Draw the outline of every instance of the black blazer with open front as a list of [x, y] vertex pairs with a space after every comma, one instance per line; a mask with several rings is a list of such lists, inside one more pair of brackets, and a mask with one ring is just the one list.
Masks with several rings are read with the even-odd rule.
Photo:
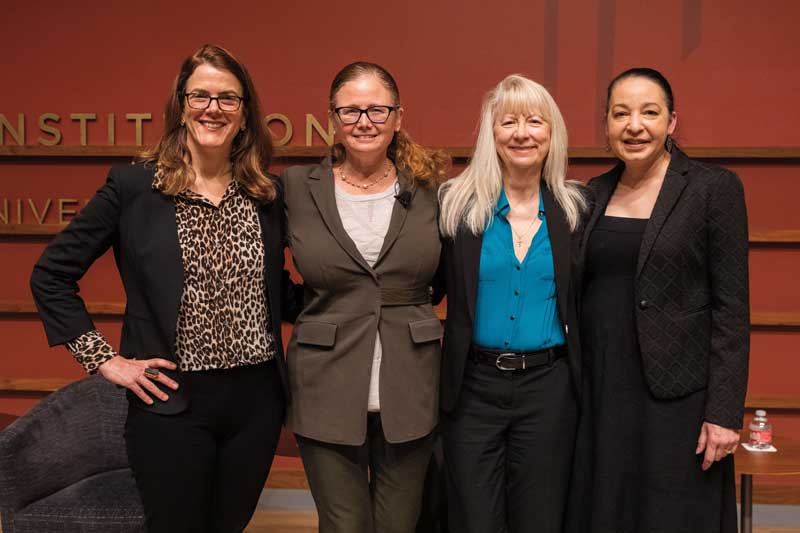
[[[153, 168], [142, 164], [114, 166], [110, 171], [106, 183], [71, 222], [47, 247], [33, 269], [31, 287], [50, 345], [63, 344], [95, 328], [79, 292], [78, 282], [96, 259], [112, 247], [127, 298], [118, 353], [127, 357], [146, 359], [157, 357], [175, 361], [176, 326], [183, 289], [183, 271], [174, 200], [153, 188]], [[278, 367], [287, 398], [288, 390], [281, 335], [283, 271], [283, 204], [280, 195], [276, 201], [259, 207], [259, 215], [265, 252], [265, 272], [270, 322], [276, 343]], [[164, 388], [171, 398], [165, 402], [155, 399], [153, 406], [148, 406], [131, 393], [127, 397], [138, 407], [163, 414], [175, 414], [188, 408], [188, 396], [180, 372], [165, 371], [182, 385], [177, 392]]]
[[[748, 228], [743, 186], [736, 174], [724, 168], [692, 160], [675, 148], [664, 181], [642, 239], [636, 273], [636, 324], [646, 380], [653, 395], [660, 399], [677, 398], [702, 389], [708, 389], [705, 413], [706, 421], [730, 428], [741, 428], [748, 374], [749, 351]], [[586, 243], [598, 220], [603, 214], [624, 169], [620, 163], [613, 169], [589, 182], [593, 206], [582, 240], [580, 270], [584, 271]]]

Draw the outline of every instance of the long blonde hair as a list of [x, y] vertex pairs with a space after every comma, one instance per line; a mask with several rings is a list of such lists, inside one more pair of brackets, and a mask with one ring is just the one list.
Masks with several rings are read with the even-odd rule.
[[482, 233], [489, 222], [503, 186], [503, 164], [497, 153], [494, 136], [494, 124], [505, 113], [527, 114], [535, 109], [549, 125], [551, 133], [550, 147], [543, 167], [542, 178], [565, 213], [570, 229], [574, 231], [579, 225], [581, 212], [586, 204], [577, 182], [568, 182], [565, 177], [568, 164], [567, 131], [560, 110], [551, 96], [543, 86], [520, 75], [514, 74], [508, 76], [487, 94], [481, 112], [478, 137], [473, 155], [466, 169], [459, 175], [442, 186], [439, 193], [441, 206], [440, 217], [440, 229], [445, 236], [454, 237], [460, 226], [464, 226], [475, 235]]

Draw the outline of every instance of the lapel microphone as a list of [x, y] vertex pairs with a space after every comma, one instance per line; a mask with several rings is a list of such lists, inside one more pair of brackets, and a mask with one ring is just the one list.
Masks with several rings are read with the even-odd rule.
[[408, 209], [411, 203], [412, 196], [411, 192], [407, 190], [399, 191], [399, 182], [395, 184], [395, 191], [396, 193], [394, 197], [405, 209]]

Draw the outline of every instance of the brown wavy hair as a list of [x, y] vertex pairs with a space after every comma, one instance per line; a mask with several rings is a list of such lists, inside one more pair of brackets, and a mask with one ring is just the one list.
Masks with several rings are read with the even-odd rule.
[[272, 160], [273, 146], [271, 137], [262, 118], [260, 102], [251, 78], [245, 66], [224, 48], [206, 43], [183, 62], [166, 104], [164, 130], [157, 144], [140, 155], [138, 160], [155, 165], [158, 178], [158, 187], [164, 194], [173, 196], [188, 188], [195, 181], [190, 152], [187, 145], [187, 132], [181, 123], [185, 102], [184, 94], [187, 81], [198, 66], [207, 64], [217, 69], [230, 72], [237, 78], [243, 89], [243, 101], [246, 129], [237, 133], [233, 141], [230, 157], [233, 177], [247, 192], [251, 197], [263, 202], [274, 200], [277, 194], [277, 189], [267, 170]]
[[[428, 149], [415, 142], [405, 130], [401, 128], [394, 136], [387, 150], [387, 156], [393, 161], [397, 168], [410, 176], [414, 184], [419, 183], [426, 187], [434, 187], [448, 179], [448, 175], [451, 165], [451, 157], [442, 150]], [[358, 61], [350, 64], [342, 68], [336, 75], [331, 85], [329, 97], [329, 112], [334, 113], [336, 95], [344, 84], [365, 75], [373, 75], [377, 77], [391, 94], [394, 105], [400, 105], [400, 93], [396, 82], [392, 76], [385, 68], [373, 63]], [[343, 162], [346, 158], [346, 152], [343, 146], [337, 142], [332, 148], [332, 155], [335, 162]]]

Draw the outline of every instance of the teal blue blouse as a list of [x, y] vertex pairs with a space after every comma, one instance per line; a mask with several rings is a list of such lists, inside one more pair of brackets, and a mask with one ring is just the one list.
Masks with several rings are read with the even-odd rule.
[[523, 261], [519, 262], [514, 253], [511, 227], [506, 217], [510, 208], [504, 189], [500, 195], [492, 219], [484, 232], [481, 250], [473, 343], [484, 348], [504, 349], [516, 351], [532, 351], [565, 344], [563, 329], [558, 315], [553, 257], [544, 208], [540, 193], [539, 216], [542, 222]]

